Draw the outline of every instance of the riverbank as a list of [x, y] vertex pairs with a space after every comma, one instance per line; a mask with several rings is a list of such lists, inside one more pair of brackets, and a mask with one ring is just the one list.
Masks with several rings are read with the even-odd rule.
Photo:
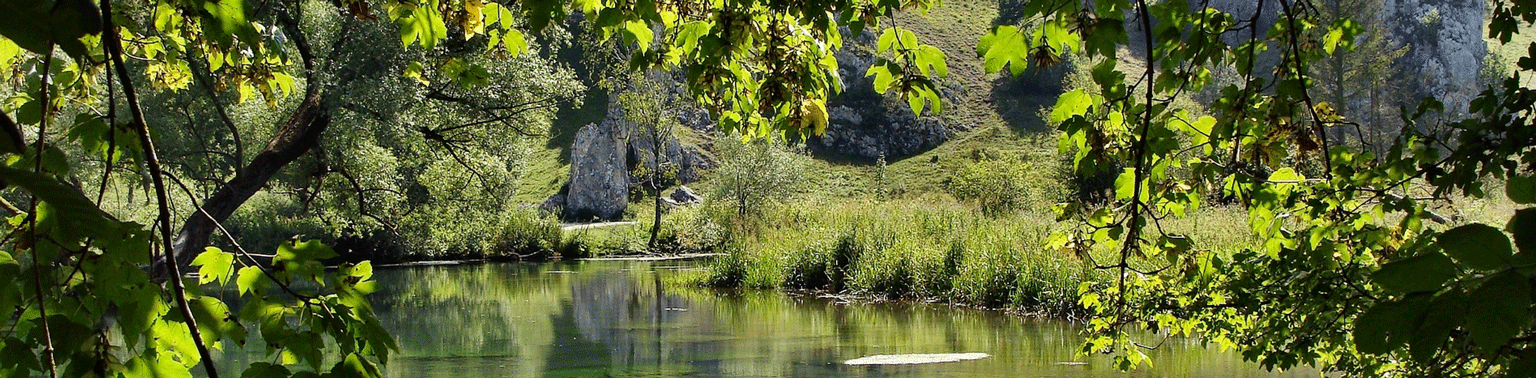
[[[703, 206], [671, 212], [668, 231], [677, 243], [702, 243], [722, 254], [699, 273], [678, 277], [676, 284], [727, 288], [772, 289], [856, 301], [906, 301], [927, 302], [1037, 314], [1069, 316], [1080, 312], [1078, 289], [1085, 282], [1107, 282], [1113, 276], [1095, 269], [1078, 256], [1051, 245], [1051, 235], [1067, 226], [1055, 221], [1048, 209], [1026, 209], [997, 216], [985, 216], [970, 206], [954, 202], [905, 200], [844, 200], [828, 203], [804, 203], [774, 207], [750, 216], [727, 216]], [[1252, 242], [1242, 228], [1246, 222], [1240, 209], [1210, 208], [1183, 220], [1170, 220], [1164, 226], [1191, 234], [1202, 249], [1228, 251]]]
[[[716, 258], [706, 271], [692, 277], [688, 284], [713, 287], [777, 289], [874, 300], [911, 300], [1007, 309], [1024, 309], [1057, 313], [1075, 310], [1079, 283], [1093, 280], [1094, 272], [1074, 256], [1043, 248], [1056, 222], [1051, 219], [1022, 212], [1002, 217], [983, 217], [964, 205], [911, 202], [854, 201], [803, 206], [778, 206], [749, 217], [693, 219], [693, 227], [676, 229], [678, 240], [707, 239], [687, 234], [694, 230], [728, 229], [732, 231], [718, 244], [722, 256]], [[709, 213], [706, 208], [688, 210], [697, 213]], [[690, 214], [676, 214], [672, 217], [688, 219]]]

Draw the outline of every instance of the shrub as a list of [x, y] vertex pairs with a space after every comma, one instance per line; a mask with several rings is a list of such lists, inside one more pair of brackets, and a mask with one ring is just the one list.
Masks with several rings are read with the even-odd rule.
[[718, 207], [704, 206], [688, 206], [674, 209], [664, 218], [661, 239], [663, 244], [668, 244], [681, 251], [692, 251], [697, 252], [714, 250], [725, 242], [727, 234], [725, 226], [713, 212], [718, 211]]
[[802, 289], [828, 289], [832, 287], [833, 255], [831, 247], [824, 242], [819, 242], [803, 248], [786, 256], [784, 275], [784, 284], [785, 288]]
[[752, 264], [744, 255], [744, 251], [738, 247], [725, 247], [728, 251], [712, 260], [709, 271], [710, 275], [705, 280], [705, 285], [716, 287], [743, 287], [748, 275], [748, 266]]
[[1005, 158], [993, 160], [983, 160], [964, 166], [950, 176], [946, 181], [946, 189], [959, 200], [971, 202], [979, 206], [984, 214], [995, 217], [1024, 210], [1031, 204], [1041, 202], [1052, 202], [1045, 186], [1050, 185], [1054, 182], [1051, 178], [1041, 176], [1028, 164], [1016, 158]]
[[757, 214], [766, 206], [789, 197], [798, 189], [804, 179], [803, 157], [787, 151], [782, 147], [767, 141], [744, 143], [735, 137], [723, 136], [716, 138], [721, 163], [715, 172], [715, 188], [710, 200], [726, 202], [739, 215]]
[[494, 239], [491, 251], [498, 256], [511, 257], [521, 260], [530, 259], [541, 260], [551, 257], [562, 245], [562, 230], [558, 221], [552, 216], [545, 216], [532, 209], [520, 209], [512, 212], [505, 219], [502, 227]]
[[[277, 250], [279, 244], [297, 236], [305, 238], [325, 238], [327, 243], [334, 242], [328, 238], [331, 234], [320, 220], [315, 217], [305, 215], [301, 205], [290, 196], [265, 191], [261, 191], [252, 196], [245, 204], [237, 209], [224, 224], [245, 250], [255, 253], [269, 253]], [[225, 244], [228, 239], [221, 237], [216, 237], [211, 239], [227, 250], [234, 250]], [[338, 251], [345, 253], [346, 249], [340, 245], [335, 245]]]

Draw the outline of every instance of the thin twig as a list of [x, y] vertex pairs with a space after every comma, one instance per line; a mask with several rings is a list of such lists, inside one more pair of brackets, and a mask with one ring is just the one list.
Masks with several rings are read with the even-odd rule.
[[[143, 113], [126, 66], [122, 62], [121, 42], [117, 30], [107, 21], [108, 25], [103, 34], [106, 38], [107, 49], [116, 69], [123, 92], [133, 119], [133, 125], [137, 134], [154, 187], [157, 200], [161, 245], [168, 268], [174, 296], [209, 378], [219, 378], [211, 355], [203, 339], [187, 301], [179, 266], [175, 257], [171, 234], [171, 213], [169, 207], [169, 198], [164, 181], [164, 172], [161, 166]], [[110, 20], [112, 16], [111, 0], [101, 0], [101, 8], [104, 19]]]
[[[43, 302], [44, 296], [41, 272], [44, 267], [44, 260], [38, 251], [37, 216], [39, 201], [35, 193], [31, 200], [31, 210], [26, 219], [29, 226], [30, 239], [29, 243], [32, 254], [34, 287], [37, 303], [40, 312], [42, 329], [44, 334], [44, 352], [48, 369], [51, 377], [58, 378], [57, 365], [47, 307]], [[41, 104], [42, 114], [39, 124], [37, 139], [34, 148], [34, 172], [41, 173], [45, 138], [47, 131], [47, 125], [50, 118], [50, 92], [49, 83], [54, 43], [50, 42], [46, 51], [41, 57], [44, 61], [42, 67], [39, 100]]]

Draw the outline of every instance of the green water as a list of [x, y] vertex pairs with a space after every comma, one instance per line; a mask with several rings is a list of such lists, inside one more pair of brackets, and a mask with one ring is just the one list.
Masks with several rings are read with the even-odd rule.
[[[387, 366], [388, 376], [473, 378], [516, 377], [666, 376], [985, 377], [1219, 377], [1318, 376], [1313, 372], [1267, 373], [1231, 353], [1201, 348], [1197, 343], [1175, 339], [1150, 352], [1156, 366], [1123, 374], [1109, 367], [1107, 356], [1073, 360], [1081, 338], [1075, 326], [1063, 321], [1024, 319], [991, 312], [927, 304], [848, 304], [826, 299], [798, 297], [776, 292], [733, 292], [665, 287], [662, 277], [699, 266], [692, 262], [591, 261], [547, 264], [505, 264], [380, 268], [376, 275], [382, 289], [371, 297], [377, 313], [401, 346]], [[992, 356], [983, 360], [912, 366], [847, 366], [841, 362], [871, 354], [984, 352]], [[259, 350], [227, 352], [217, 358], [229, 373], [251, 361], [272, 361]]]

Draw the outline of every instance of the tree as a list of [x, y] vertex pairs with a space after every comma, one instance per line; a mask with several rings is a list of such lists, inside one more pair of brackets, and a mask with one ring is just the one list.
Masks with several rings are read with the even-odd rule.
[[660, 89], [661, 84], [643, 77], [638, 77], [631, 80], [631, 85], [628, 91], [619, 95], [618, 104], [624, 108], [625, 117], [633, 126], [631, 132], [643, 140], [643, 145], [650, 148], [642, 148], [641, 160], [636, 163], [631, 174], [640, 178], [642, 187], [650, 192], [654, 204], [653, 221], [648, 246], [652, 250], [656, 250], [664, 205], [662, 193], [678, 175], [679, 162], [672, 161], [669, 157], [670, 147], [676, 143], [675, 129], [678, 123], [669, 104], [673, 103], [669, 95]]
[[[1523, 270], [1531, 248], [1515, 249], [1532, 231], [1522, 208], [1503, 230], [1487, 225], [1427, 226], [1439, 217], [1425, 210], [1426, 202], [1451, 200], [1450, 193], [1482, 197], [1485, 178], [1508, 178], [1508, 194], [1516, 203], [1529, 204], [1532, 136], [1530, 92], [1510, 77], [1502, 89], [1485, 92], [1470, 108], [1477, 117], [1453, 123], [1436, 134], [1415, 123], [1444, 107], [1430, 98], [1405, 114], [1402, 133], [1381, 156], [1330, 138], [1332, 129], [1346, 125], [1342, 108], [1315, 99], [1314, 66], [1349, 49], [1359, 28], [1346, 17], [1324, 23], [1313, 2], [1289, 0], [1261, 1], [1239, 15], [1177, 2], [1132, 1], [1046, 1], [1027, 4], [1024, 19], [1033, 29], [1002, 25], [984, 38], [978, 50], [994, 72], [1006, 64], [1016, 73], [1035, 56], [1080, 53], [1098, 62], [1091, 71], [1095, 86], [1063, 93], [1049, 117], [1063, 132], [1064, 151], [1075, 152], [1075, 168], [1088, 174], [1119, 161], [1131, 166], [1118, 173], [1114, 201], [1101, 207], [1064, 206], [1064, 217], [1078, 219], [1078, 227], [1054, 238], [1115, 278], [1109, 282], [1084, 283], [1081, 304], [1094, 314], [1083, 353], [1113, 352], [1122, 369], [1147, 361], [1144, 344], [1131, 339], [1130, 328], [1197, 337], [1233, 348], [1270, 369], [1306, 365], [1350, 376], [1530, 376], [1532, 332], [1530, 276]], [[1200, 249], [1188, 236], [1162, 232], [1162, 219], [1182, 216], [1208, 193], [1234, 199], [1249, 209], [1249, 227], [1265, 241], [1231, 255]], [[1210, 66], [1234, 64], [1244, 81], [1225, 87], [1204, 118], [1171, 106], [1171, 101], [1207, 84]], [[1496, 2], [1490, 35], [1508, 41], [1536, 11], [1526, 3]], [[1117, 68], [1117, 47], [1138, 43], [1148, 54], [1144, 68], [1133, 73]], [[1256, 56], [1273, 48], [1281, 58], [1272, 66], [1260, 66]], [[1267, 9], [1279, 15], [1273, 24], [1260, 23]], [[1122, 34], [1126, 25], [1141, 30], [1136, 40]], [[1417, 186], [1426, 186], [1433, 195], [1419, 198]], [[1222, 41], [1228, 35], [1242, 38], [1233, 46]]]
[[1392, 140], [1392, 135], [1403, 126], [1396, 113], [1401, 104], [1391, 100], [1395, 94], [1405, 89], [1402, 81], [1394, 79], [1399, 76], [1394, 63], [1413, 47], [1406, 44], [1394, 45], [1382, 14], [1383, 2], [1376, 0], [1325, 0], [1318, 3], [1319, 21], [1331, 24], [1338, 23], [1344, 27], [1354, 29], [1355, 38], [1348, 45], [1325, 58], [1315, 66], [1317, 88], [1324, 94], [1320, 97], [1337, 108], [1339, 113], [1359, 116], [1361, 119], [1349, 119], [1350, 123], [1331, 128], [1330, 138], [1347, 142], [1346, 136], [1353, 135], [1358, 143], [1378, 154], [1383, 153]]

